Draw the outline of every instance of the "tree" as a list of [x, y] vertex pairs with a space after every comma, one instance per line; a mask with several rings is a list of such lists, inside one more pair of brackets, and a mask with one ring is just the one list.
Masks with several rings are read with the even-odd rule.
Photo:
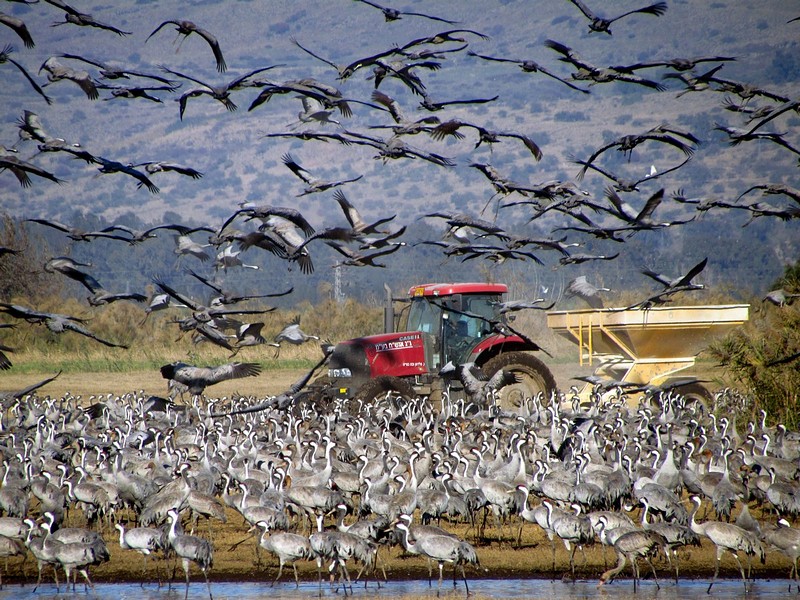
[[[763, 409], [774, 422], [781, 422], [791, 429], [797, 427], [800, 422], [797, 409], [800, 398], [800, 314], [800, 300], [779, 307], [760, 299], [760, 307], [751, 311], [751, 318], [747, 325], [711, 345], [708, 351], [741, 385], [750, 398], [750, 408], [754, 414]], [[773, 285], [771, 289], [783, 289], [789, 294], [800, 293], [800, 261], [786, 267], [784, 274]]]
[[32, 240], [21, 223], [7, 214], [3, 214], [0, 232], [0, 246], [12, 250], [0, 256], [0, 298], [9, 301], [16, 298], [21, 298], [34, 302], [45, 296], [51, 296], [60, 292], [59, 287], [54, 278], [46, 277], [42, 269], [45, 259], [46, 245], [42, 239]]

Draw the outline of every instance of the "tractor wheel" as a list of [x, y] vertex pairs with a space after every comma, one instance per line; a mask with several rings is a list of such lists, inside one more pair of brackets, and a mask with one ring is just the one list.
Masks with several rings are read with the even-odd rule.
[[502, 387], [498, 392], [498, 404], [501, 409], [514, 412], [518, 412], [524, 404], [527, 399], [535, 397], [541, 393], [544, 402], [548, 404], [557, 387], [555, 379], [545, 364], [535, 356], [524, 352], [510, 352], [500, 354], [487, 362], [482, 368], [489, 378], [501, 369], [512, 372], [518, 376], [519, 382]]
[[412, 386], [406, 381], [398, 377], [386, 376], [379, 376], [365, 383], [356, 393], [354, 397], [360, 400], [369, 402], [373, 400], [383, 401], [389, 396], [394, 398], [399, 396], [408, 401], [414, 398], [418, 395]]
[[332, 384], [331, 380], [327, 375], [319, 377], [306, 387], [305, 389], [295, 396], [296, 401], [299, 399], [309, 402], [318, 410], [322, 411], [326, 409], [331, 401], [331, 392], [330, 388]]

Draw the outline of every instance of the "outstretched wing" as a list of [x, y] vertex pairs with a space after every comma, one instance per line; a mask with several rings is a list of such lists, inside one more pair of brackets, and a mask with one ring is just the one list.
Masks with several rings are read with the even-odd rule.
[[246, 363], [234, 362], [215, 367], [210, 370], [210, 379], [212, 383], [216, 383], [227, 380], [246, 377], [257, 376], [261, 374], [261, 366], [257, 363]]
[[158, 278], [154, 278], [153, 281], [157, 287], [174, 299], [194, 310], [198, 310], [200, 306], [196, 301], [180, 293]]
[[113, 343], [99, 337], [78, 323], [71, 320], [65, 319], [63, 323], [64, 328], [75, 332], [90, 338], [106, 346], [119, 348], [128, 349], [127, 345]]

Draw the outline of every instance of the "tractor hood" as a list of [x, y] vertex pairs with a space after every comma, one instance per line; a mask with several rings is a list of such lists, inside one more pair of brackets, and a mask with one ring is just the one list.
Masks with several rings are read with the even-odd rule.
[[338, 369], [350, 369], [353, 375], [367, 374], [372, 378], [384, 375], [399, 377], [418, 375], [427, 372], [425, 334], [417, 331], [408, 332], [388, 333], [361, 337], [341, 342], [337, 345], [331, 358], [330, 370], [334, 372]]

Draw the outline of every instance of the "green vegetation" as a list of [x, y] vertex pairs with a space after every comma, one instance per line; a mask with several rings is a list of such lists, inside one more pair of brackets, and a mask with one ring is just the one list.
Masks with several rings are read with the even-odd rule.
[[[772, 421], [782, 423], [791, 429], [796, 429], [800, 423], [800, 415], [797, 410], [800, 397], [800, 302], [777, 307], [764, 301], [761, 308], [752, 312], [750, 321], [742, 328], [712, 344], [708, 353], [725, 368], [747, 396], [747, 409], [751, 416], [763, 409]], [[781, 288], [790, 293], [800, 293], [800, 261], [786, 268], [783, 276], [775, 282], [771, 289]]]

